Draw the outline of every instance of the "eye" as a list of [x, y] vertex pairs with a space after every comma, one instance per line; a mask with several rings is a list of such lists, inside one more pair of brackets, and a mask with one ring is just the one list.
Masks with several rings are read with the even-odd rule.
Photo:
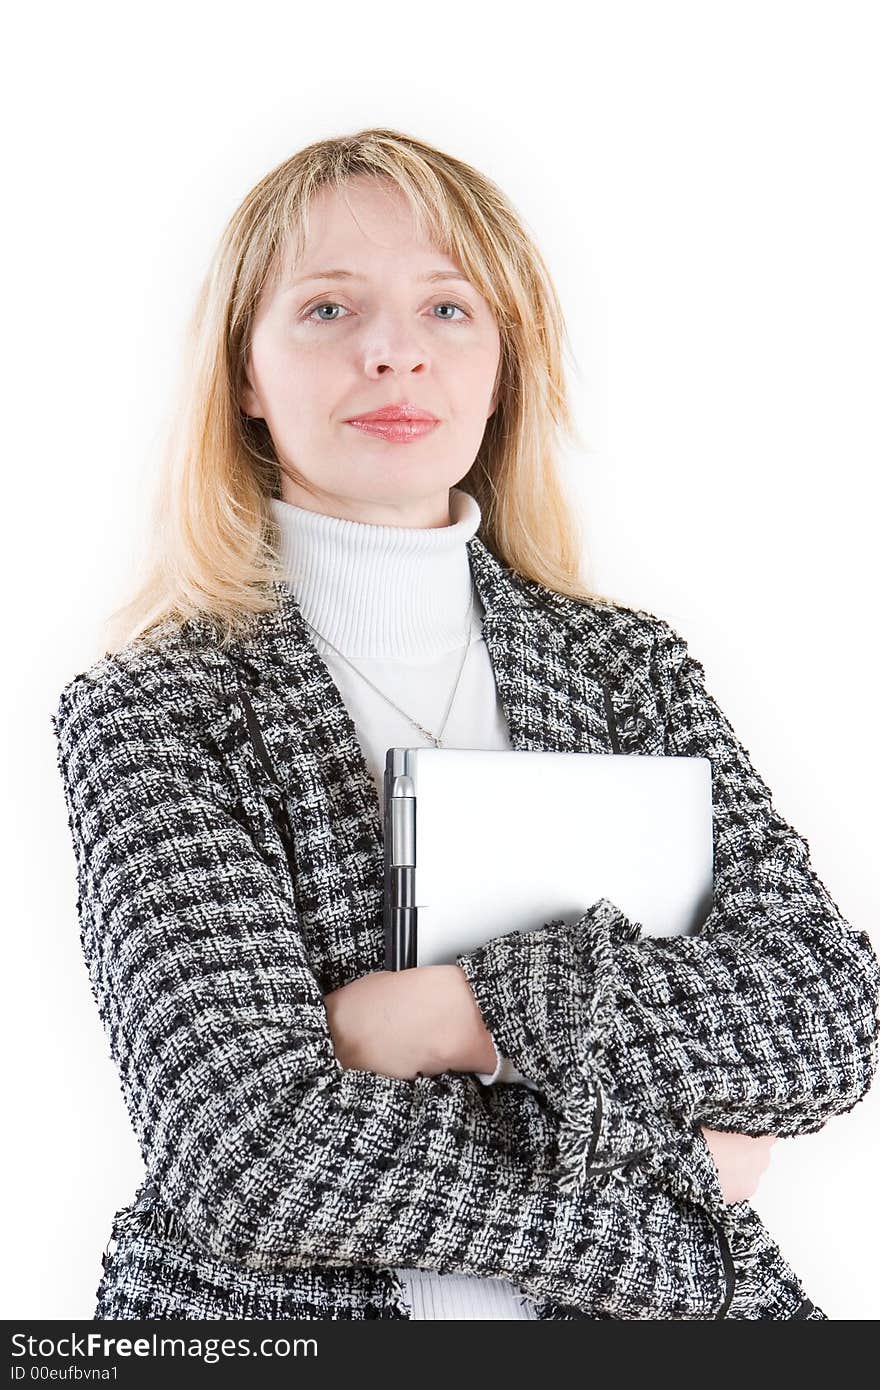
[[[345, 308], [334, 302], [322, 302], [313, 306], [305, 315], [306, 319], [311, 319], [314, 314], [320, 309], [328, 308], [335, 309]], [[316, 321], [321, 322], [332, 322], [337, 320], [335, 319], [325, 318], [321, 317]]]
[[[445, 301], [432, 307], [437, 308], [448, 308], [457, 309], [464, 315], [466, 319], [470, 317], [470, 315], [464, 307], [453, 302]], [[447, 321], [454, 322], [458, 322], [459, 321], [448, 317]]]

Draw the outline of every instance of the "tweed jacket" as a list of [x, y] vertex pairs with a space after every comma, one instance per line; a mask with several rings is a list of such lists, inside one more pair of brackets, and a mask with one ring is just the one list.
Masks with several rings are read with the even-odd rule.
[[457, 957], [501, 1052], [538, 1086], [483, 1085], [471, 1071], [401, 1079], [339, 1065], [328, 1029], [323, 995], [384, 965], [382, 813], [351, 717], [304, 624], [293, 592], [277, 583], [280, 606], [225, 650], [206, 619], [174, 624], [97, 661], [66, 684], [51, 717], [75, 856], [81, 948], [146, 1172], [131, 1202], [116, 1213], [103, 1258], [95, 1318], [398, 1319], [412, 1316], [395, 1265], [510, 1279], [544, 1319], [824, 1319], [750, 1203], [725, 1204], [715, 1163], [698, 1127], [787, 1136], [813, 1132], [863, 1098], [876, 1072], [879, 965], [868, 935], [847, 923], [810, 863], [808, 842], [776, 811], [768, 788], [705, 684], [703, 667], [667, 621], [640, 609], [561, 596], [509, 570], [476, 535], [467, 543], [471, 570], [485, 614], [483, 631], [515, 749], [708, 756], [712, 766], [715, 891], [710, 915], [698, 935], [653, 939], [604, 897], [573, 923], [554, 921], [501, 936]]

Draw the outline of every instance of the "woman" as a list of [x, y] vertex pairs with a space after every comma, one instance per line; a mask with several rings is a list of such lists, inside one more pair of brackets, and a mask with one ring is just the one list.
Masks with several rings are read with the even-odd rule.
[[[823, 1318], [748, 1203], [776, 1136], [812, 1132], [862, 1099], [876, 1070], [878, 963], [867, 936], [845, 922], [703, 681], [703, 669], [665, 621], [580, 588], [576, 543], [555, 466], [557, 431], [572, 431], [562, 371], [562, 314], [541, 258], [504, 195], [476, 170], [402, 133], [373, 129], [306, 148], [263, 178], [231, 218], [203, 287], [156, 520], [154, 565], [104, 657], [64, 687], [53, 720], [77, 863], [82, 946], [147, 1172], [134, 1201], [115, 1215], [96, 1318]], [[383, 967], [381, 778], [387, 746], [412, 743], [707, 756], [712, 760], [716, 890], [712, 913], [699, 936], [648, 939], [604, 898], [575, 922], [496, 938], [444, 965], [387, 973]]]

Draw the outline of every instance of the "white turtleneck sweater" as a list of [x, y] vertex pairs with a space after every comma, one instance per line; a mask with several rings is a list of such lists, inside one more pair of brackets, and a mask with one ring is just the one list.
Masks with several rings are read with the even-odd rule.
[[[279, 528], [279, 546], [287, 582], [293, 590], [315, 646], [325, 662], [357, 729], [364, 757], [376, 783], [380, 806], [383, 798], [386, 751], [391, 746], [420, 746], [427, 742], [415, 727], [364, 680], [358, 672], [426, 728], [438, 732], [446, 715], [466, 643], [468, 650], [456, 696], [442, 736], [445, 745], [462, 748], [510, 749], [509, 732], [482, 632], [483, 610], [471, 578], [466, 542], [476, 533], [482, 516], [477, 501], [459, 488], [450, 489], [450, 525], [433, 528], [398, 527], [346, 520], [271, 498], [270, 508]], [[535, 1317], [534, 1306], [513, 1284], [503, 1280], [398, 1267], [415, 1319], [527, 1319]], [[493, 1073], [475, 1073], [484, 1084], [513, 1083], [535, 1086], [496, 1050], [497, 1064]], [[358, 670], [354, 670], [332, 648], [337, 648]], [[474, 613], [466, 617], [473, 596]]]

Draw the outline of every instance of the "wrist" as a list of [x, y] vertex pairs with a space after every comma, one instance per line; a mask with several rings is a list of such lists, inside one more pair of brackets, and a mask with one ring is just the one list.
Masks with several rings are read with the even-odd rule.
[[466, 975], [457, 963], [434, 968], [445, 971], [444, 983], [448, 1010], [443, 1045], [444, 1069], [485, 1073], [494, 1073], [498, 1063], [498, 1054]]

